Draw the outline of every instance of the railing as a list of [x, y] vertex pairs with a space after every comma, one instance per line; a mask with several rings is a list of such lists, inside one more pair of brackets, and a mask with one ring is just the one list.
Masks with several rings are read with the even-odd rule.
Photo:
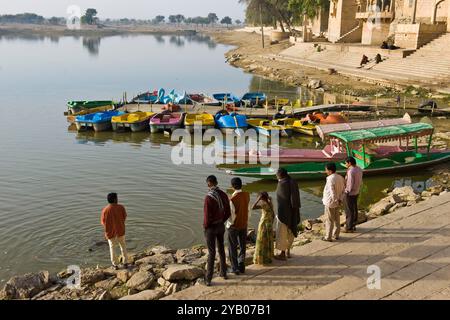
[[384, 12], [369, 11], [365, 12], [357, 12], [355, 18], [358, 19], [370, 19], [368, 18], [377, 19], [392, 19], [394, 16], [393, 12], [386, 11]]
[[354, 32], [358, 30], [362, 27], [362, 23], [360, 22], [357, 23], [359, 24], [352, 29], [343, 35], [339, 37], [336, 41], [337, 42], [338, 42]]

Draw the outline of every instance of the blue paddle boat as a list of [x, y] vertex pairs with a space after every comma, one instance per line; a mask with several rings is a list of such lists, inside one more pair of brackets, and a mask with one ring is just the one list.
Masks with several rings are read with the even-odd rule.
[[241, 99], [231, 93], [216, 93], [218, 94], [213, 94], [213, 98], [218, 101], [222, 104], [226, 104], [233, 103], [236, 105], [234, 106], [240, 106], [241, 102]]
[[224, 133], [237, 132], [241, 130], [246, 130], [248, 127], [247, 119], [245, 115], [241, 115], [234, 112], [229, 114], [226, 112], [218, 112], [215, 116], [215, 121], [218, 128]]
[[266, 102], [267, 98], [266, 94], [259, 92], [249, 92], [244, 95], [241, 100], [248, 106], [252, 107], [257, 106], [261, 106]]
[[98, 113], [89, 114], [76, 117], [75, 123], [78, 131], [88, 130], [86, 129], [93, 128], [97, 132], [104, 131], [108, 130], [112, 128], [112, 122], [111, 124], [112, 117], [119, 116], [126, 113], [122, 111], [113, 110], [115, 111], [98, 112]]

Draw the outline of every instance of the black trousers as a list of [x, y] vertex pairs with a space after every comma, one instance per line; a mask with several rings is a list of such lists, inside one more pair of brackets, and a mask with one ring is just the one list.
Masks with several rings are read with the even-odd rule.
[[357, 206], [358, 199], [358, 195], [354, 195], [354, 196], [346, 194], [345, 198], [345, 202], [346, 224], [346, 230], [350, 230], [356, 227], [357, 222], [358, 218], [358, 204]]
[[[240, 230], [230, 227], [228, 230], [229, 254], [229, 258], [231, 263], [232, 271], [234, 272], [239, 271], [243, 273], [245, 272], [246, 245], [247, 229]], [[239, 247], [239, 252], [237, 251]]]
[[223, 223], [219, 223], [211, 226], [204, 231], [206, 242], [208, 249], [208, 255], [207, 270], [206, 279], [211, 281], [213, 276], [216, 252], [216, 243], [220, 259], [220, 275], [225, 277], [226, 273], [226, 259], [224, 245], [224, 241], [225, 227]]

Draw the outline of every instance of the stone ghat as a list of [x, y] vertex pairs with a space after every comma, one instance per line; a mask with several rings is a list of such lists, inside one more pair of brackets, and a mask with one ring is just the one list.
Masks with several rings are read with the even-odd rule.
[[[13, 299], [32, 300], [156, 300], [166, 297], [193, 286], [203, 286], [205, 270], [207, 259], [207, 249], [203, 246], [196, 246], [192, 248], [175, 250], [162, 246], [156, 246], [129, 257], [133, 263], [126, 269], [116, 270], [110, 267], [100, 268], [87, 268], [81, 270], [81, 281], [80, 288], [74, 289], [67, 287], [71, 275], [65, 270], [55, 274], [45, 271], [12, 277], [0, 292], [0, 300], [9, 300]], [[408, 206], [413, 206], [420, 202], [448, 193], [450, 189], [450, 173], [446, 170], [438, 173], [434, 178], [435, 185], [420, 193], [415, 192], [412, 188], [407, 186], [385, 191], [387, 196], [371, 206], [368, 211], [360, 210], [358, 220], [358, 224], [396, 211], [401, 208]], [[323, 236], [325, 216], [315, 219], [305, 220], [299, 226], [300, 232], [294, 243], [294, 247], [302, 246]], [[253, 264], [254, 244], [256, 236], [254, 230], [249, 230], [246, 262], [246, 266]], [[345, 215], [341, 213], [341, 225], [345, 224]], [[216, 258], [215, 270], [218, 270], [219, 264]]]

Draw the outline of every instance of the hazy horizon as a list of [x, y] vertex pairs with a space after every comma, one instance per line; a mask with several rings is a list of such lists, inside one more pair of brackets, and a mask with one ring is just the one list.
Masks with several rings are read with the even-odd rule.
[[0, 0], [0, 14], [36, 13], [45, 17], [67, 17], [67, 8], [71, 5], [76, 5], [80, 7], [83, 12], [88, 8], [93, 8], [97, 9], [99, 18], [103, 19], [110, 18], [115, 19], [122, 18], [151, 19], [158, 15], [182, 14], [187, 17], [204, 16], [211, 12], [215, 13], [220, 17], [229, 16], [235, 19], [244, 19], [244, 6], [238, 3], [238, 0], [168, 0], [164, 1], [154, 0], [129, 0], [125, 2], [116, 2], [112, 5], [110, 0], [42, 0], [38, 1], [32, 0]]

